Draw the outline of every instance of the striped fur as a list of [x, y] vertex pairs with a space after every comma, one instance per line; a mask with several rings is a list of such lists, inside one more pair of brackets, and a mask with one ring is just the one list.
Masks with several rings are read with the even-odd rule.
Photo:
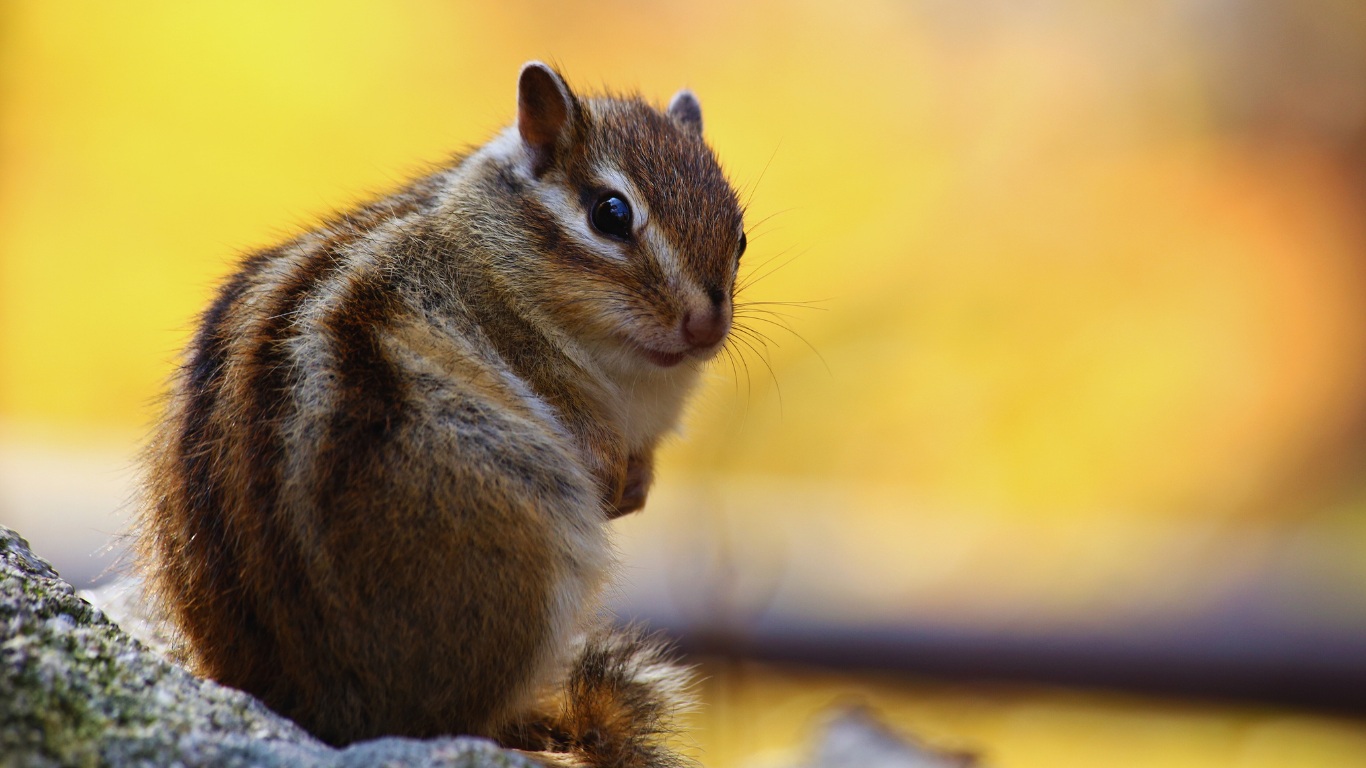
[[[464, 733], [512, 739], [544, 727], [546, 697], [564, 703], [554, 721], [561, 764], [620, 766], [673, 765], [675, 760], [656, 739], [680, 678], [654, 647], [634, 636], [577, 647], [571, 638], [594, 633], [597, 597], [612, 565], [605, 521], [644, 505], [658, 439], [673, 428], [699, 369], [716, 349], [689, 345], [681, 327], [690, 313], [716, 312], [728, 327], [743, 221], [734, 193], [700, 135], [700, 115], [664, 113], [635, 98], [579, 99], [548, 67], [532, 64], [522, 71], [518, 127], [397, 192], [338, 216], [299, 237], [245, 258], [204, 314], [169, 397], [166, 415], [150, 446], [139, 558], [152, 592], [181, 635], [189, 662], [199, 673], [253, 693], [329, 742], [340, 744], [374, 736]], [[628, 195], [639, 215], [629, 240], [603, 237], [587, 221], [592, 204], [608, 188]], [[592, 752], [570, 728], [639, 728], [612, 738], [622, 749]], [[630, 687], [621, 676], [649, 670], [650, 685]], [[618, 706], [603, 697], [630, 690]]]

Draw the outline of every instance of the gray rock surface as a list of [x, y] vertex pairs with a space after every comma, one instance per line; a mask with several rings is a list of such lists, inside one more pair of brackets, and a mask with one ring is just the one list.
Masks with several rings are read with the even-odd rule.
[[448, 766], [455, 768], [525, 767], [533, 764], [486, 741], [467, 737], [423, 740], [385, 738], [336, 749], [322, 743], [245, 693], [197, 678], [148, 649], [83, 600], [14, 532], [0, 525], [0, 766], [252, 766], [385, 767]]

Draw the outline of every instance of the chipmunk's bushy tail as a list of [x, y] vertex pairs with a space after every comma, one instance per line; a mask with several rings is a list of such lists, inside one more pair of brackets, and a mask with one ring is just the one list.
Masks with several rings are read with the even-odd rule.
[[695, 707], [691, 691], [691, 670], [677, 663], [667, 643], [636, 628], [603, 630], [584, 641], [561, 690], [535, 714], [509, 727], [503, 744], [521, 749], [539, 761], [557, 768], [684, 768], [695, 764], [669, 743], [676, 734], [676, 718]]

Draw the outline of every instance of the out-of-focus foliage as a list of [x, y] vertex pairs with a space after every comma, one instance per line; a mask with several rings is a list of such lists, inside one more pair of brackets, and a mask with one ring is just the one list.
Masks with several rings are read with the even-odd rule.
[[[1211, 20], [1175, 5], [1048, 3], [1029, 11], [1006, 4], [823, 4], [570, 9], [536, 4], [480, 8], [454, 4], [85, 6], [10, 4], [0, 69], [4, 79], [0, 411], [5, 417], [140, 426], [193, 316], [234, 256], [488, 135], [510, 117], [514, 68], [527, 57], [552, 57], [582, 86], [637, 87], [660, 100], [685, 83], [703, 95], [710, 135], [750, 202], [755, 272], [781, 267], [746, 293], [753, 300], [815, 301], [818, 309], [754, 307], [746, 325], [770, 339], [767, 366], [751, 354], [736, 386], [724, 363], [688, 447], [677, 459], [696, 468], [902, 484], [947, 503], [1026, 510], [1032, 515], [1249, 510], [1288, 481], [1363, 410], [1359, 192], [1323, 143], [1258, 141], [1229, 130], [1225, 94], [1253, 89], [1210, 62]], [[1360, 54], [1361, 41], [1341, 31], [1357, 16], [1346, 4], [1331, 28]], [[772, 321], [791, 325], [825, 357], [820, 358]]]

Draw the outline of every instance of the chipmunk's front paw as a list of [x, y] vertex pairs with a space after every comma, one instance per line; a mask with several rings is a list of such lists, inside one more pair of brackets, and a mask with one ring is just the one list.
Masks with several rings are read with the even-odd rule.
[[609, 516], [613, 519], [642, 509], [645, 504], [653, 478], [652, 458], [633, 457], [628, 460], [625, 482], [620, 496], [614, 504]]

